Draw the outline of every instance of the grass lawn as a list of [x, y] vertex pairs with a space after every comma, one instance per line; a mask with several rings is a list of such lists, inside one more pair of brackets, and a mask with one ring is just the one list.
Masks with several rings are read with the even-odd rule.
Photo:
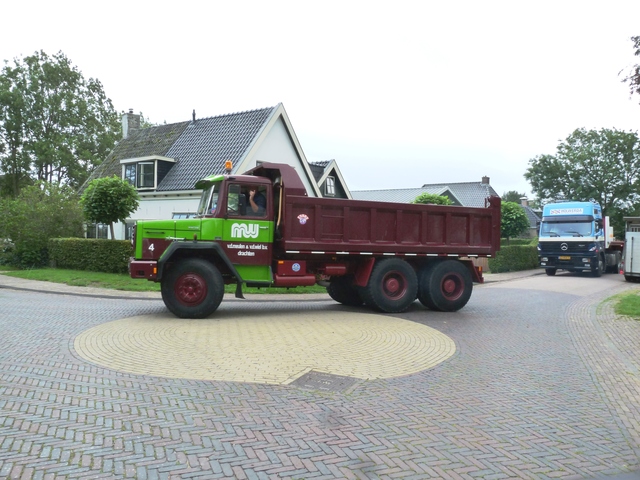
[[640, 320], [640, 295], [636, 292], [629, 292], [614, 297], [615, 305], [614, 309], [616, 314], [621, 315], [628, 316], [638, 320]]
[[[26, 279], [66, 284], [72, 286], [83, 286], [128, 291], [160, 291], [160, 284], [142, 279], [133, 279], [127, 274], [115, 274], [96, 272], [46, 268], [26, 270], [19, 270], [7, 268], [0, 266], [0, 270], [4, 275], [17, 277]], [[299, 287], [287, 289], [283, 288], [243, 288], [243, 293], [326, 293], [326, 288], [315, 285], [311, 287]], [[235, 285], [227, 285], [224, 292], [235, 293]]]

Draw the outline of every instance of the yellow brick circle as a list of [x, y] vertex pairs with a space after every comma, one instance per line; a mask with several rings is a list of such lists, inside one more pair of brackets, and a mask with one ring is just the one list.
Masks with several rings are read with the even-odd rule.
[[434, 367], [455, 353], [455, 344], [449, 337], [430, 327], [388, 316], [353, 312], [287, 312], [272, 316], [241, 316], [232, 312], [218, 312], [215, 317], [202, 320], [178, 319], [168, 314], [138, 316], [101, 324], [78, 335], [74, 342], [74, 348], [84, 359], [111, 369], [137, 374], [186, 379], [287, 384], [311, 370], [363, 379], [387, 378], [411, 374]]

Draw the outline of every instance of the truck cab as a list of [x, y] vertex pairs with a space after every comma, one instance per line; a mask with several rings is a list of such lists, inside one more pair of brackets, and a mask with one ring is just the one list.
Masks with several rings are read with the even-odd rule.
[[539, 265], [550, 276], [555, 275], [557, 270], [562, 269], [571, 272], [588, 272], [597, 278], [611, 265], [617, 265], [620, 253], [609, 249], [610, 244], [613, 239], [613, 229], [608, 223], [608, 217], [603, 217], [601, 205], [591, 202], [563, 202], [544, 205], [542, 220], [540, 225], [538, 249]]

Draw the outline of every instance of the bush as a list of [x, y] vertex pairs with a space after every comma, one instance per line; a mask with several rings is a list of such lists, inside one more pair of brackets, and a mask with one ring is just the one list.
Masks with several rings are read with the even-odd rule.
[[531, 238], [513, 238], [509, 239], [503, 238], [501, 240], [501, 249], [507, 246], [516, 245], [531, 245], [536, 246], [538, 243], [538, 237]]
[[0, 239], [0, 265], [13, 265], [17, 262], [15, 256], [15, 244], [9, 239]]
[[25, 268], [41, 267], [47, 264], [47, 243], [50, 238], [83, 236], [83, 215], [76, 194], [68, 188], [43, 183], [23, 188], [17, 199], [5, 199], [0, 202], [0, 238], [9, 238], [15, 247], [11, 256], [11, 264]]
[[108, 273], [127, 273], [129, 258], [132, 254], [132, 247], [130, 241], [95, 239], [60, 238], [48, 240], [49, 265], [53, 268], [94, 271]]
[[497, 252], [495, 257], [488, 260], [489, 269], [491, 273], [498, 273], [514, 271], [528, 270], [538, 268], [538, 254], [536, 245], [511, 245], [504, 246]]

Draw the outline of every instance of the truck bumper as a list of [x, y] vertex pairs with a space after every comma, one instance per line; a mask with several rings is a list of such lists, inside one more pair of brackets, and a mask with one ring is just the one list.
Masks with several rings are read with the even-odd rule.
[[150, 261], [136, 260], [130, 257], [129, 264], [129, 273], [131, 278], [145, 278], [152, 281], [155, 281], [157, 277], [157, 261]]
[[539, 266], [546, 269], [551, 268], [560, 269], [570, 271], [592, 271], [597, 261], [597, 257], [592, 255], [552, 255], [547, 254], [539, 256]]

